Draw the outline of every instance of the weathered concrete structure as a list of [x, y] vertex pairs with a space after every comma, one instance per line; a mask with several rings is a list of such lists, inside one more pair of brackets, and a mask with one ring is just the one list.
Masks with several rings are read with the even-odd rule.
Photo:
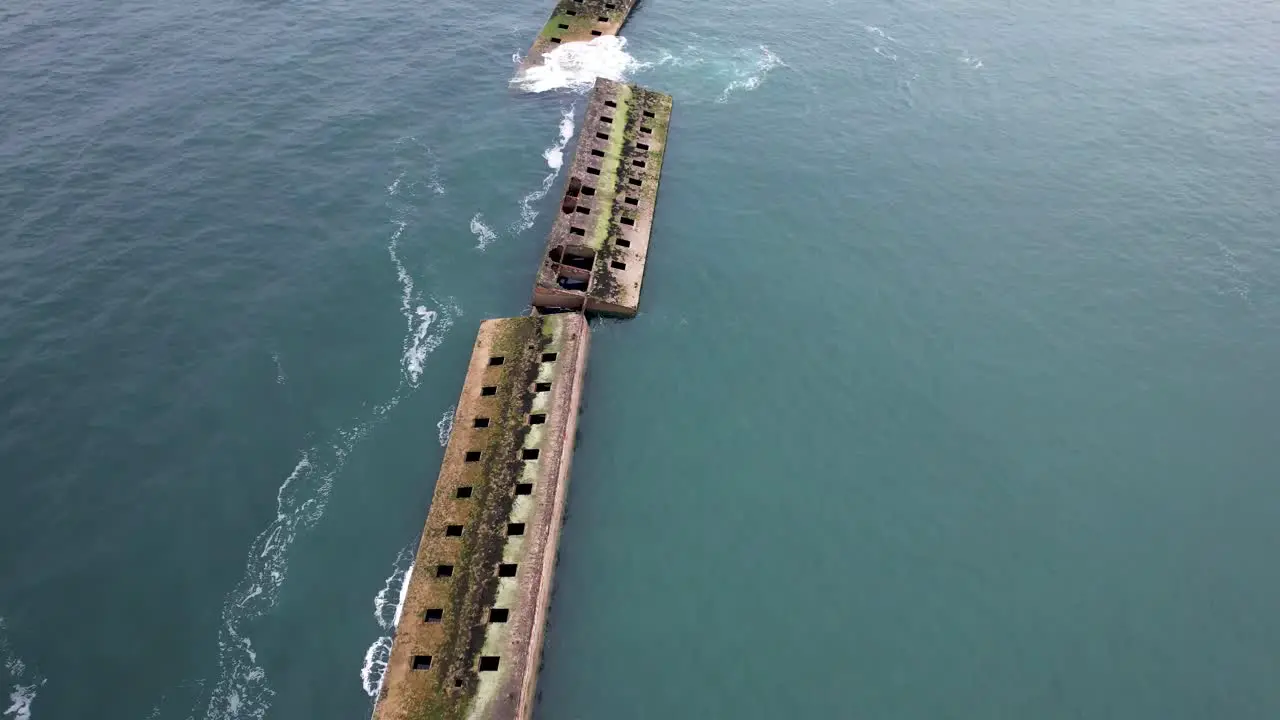
[[598, 79], [588, 103], [560, 209], [553, 226], [533, 291], [533, 305], [541, 309], [558, 308], [634, 317], [638, 308], [672, 105], [670, 96], [633, 85]]
[[561, 314], [484, 321], [479, 331], [407, 592], [374, 720], [443, 719], [513, 720], [531, 717], [568, 480], [589, 343], [588, 323], [581, 315]]
[[524, 67], [542, 64], [544, 54], [565, 43], [590, 41], [604, 35], [616, 35], [638, 0], [558, 0], [552, 15], [534, 42], [523, 63]]

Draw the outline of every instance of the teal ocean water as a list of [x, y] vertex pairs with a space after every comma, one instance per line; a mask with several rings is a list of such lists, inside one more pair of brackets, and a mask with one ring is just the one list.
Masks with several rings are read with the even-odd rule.
[[643, 0], [617, 44], [586, 49], [524, 86], [510, 84], [515, 65], [548, 14], [549, 2], [36, 1], [0, 9], [0, 719], [366, 719], [478, 322], [524, 311], [584, 97], [572, 80], [610, 73], [672, 93], [676, 104], [640, 317], [597, 324], [537, 717], [570, 720], [677, 718], [985, 718], [1268, 719], [1280, 717], [1280, 450], [1280, 182], [1280, 9], [1271, 2], [746, 1], [727, 4]]

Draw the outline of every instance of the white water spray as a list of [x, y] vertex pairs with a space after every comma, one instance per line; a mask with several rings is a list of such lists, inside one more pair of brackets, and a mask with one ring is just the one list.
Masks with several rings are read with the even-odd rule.
[[587, 42], [565, 43], [543, 56], [543, 64], [531, 67], [520, 73], [512, 80], [512, 84], [527, 92], [536, 93], [565, 89], [583, 93], [589, 90], [599, 77], [617, 81], [625, 81], [628, 75], [647, 66], [626, 53], [626, 38], [611, 36], [602, 36]]

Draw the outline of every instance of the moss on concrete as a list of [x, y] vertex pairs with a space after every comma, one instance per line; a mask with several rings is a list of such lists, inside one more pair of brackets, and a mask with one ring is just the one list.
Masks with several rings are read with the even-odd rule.
[[[568, 336], [586, 332], [578, 316], [552, 315], [488, 321], [482, 325], [458, 411], [459, 422], [451, 438], [405, 600], [404, 620], [398, 629], [386, 683], [375, 716], [379, 720], [458, 720], [471, 717], [508, 717], [512, 702], [521, 702], [524, 677], [537, 658], [526, 655], [531, 642], [543, 631], [530, 625], [541, 591], [541, 553], [553, 550], [559, 532], [546, 524], [554, 510], [556, 479], [547, 476], [562, 463], [561, 452], [571, 452], [572, 442], [561, 433], [567, 409], [577, 414], [572, 383], [565, 385], [561, 377], [575, 365], [567, 355], [562, 362], [541, 360], [544, 352], [573, 353], [586, 338], [566, 346]], [[507, 536], [507, 525], [516, 516], [551, 533], [540, 536]], [[497, 606], [500, 590], [513, 619], [500, 627], [488, 623], [488, 610]], [[502, 657], [498, 671], [478, 673], [478, 660], [483, 653]], [[412, 654], [431, 653], [432, 665], [428, 671], [408, 671]], [[496, 567], [503, 561], [521, 566], [515, 579], [497, 578]], [[428, 607], [444, 609], [442, 623], [422, 623], [421, 614]], [[435, 578], [434, 569], [440, 562], [454, 565], [451, 578]], [[543, 425], [529, 425], [528, 416], [535, 408], [549, 417]], [[517, 482], [534, 482], [533, 495], [515, 496]], [[523, 461], [520, 449], [537, 447], [542, 454], [537, 460]], [[453, 493], [463, 484], [473, 488], [470, 499], [459, 501]], [[462, 537], [445, 537], [447, 524], [463, 524]], [[534, 388], [536, 382], [551, 382], [559, 391], [539, 394]], [[474, 428], [470, 422], [479, 415], [490, 419], [487, 428]], [[480, 462], [464, 462], [466, 451], [481, 450]], [[496, 395], [481, 397], [480, 386], [496, 385]], [[503, 356], [503, 365], [489, 365], [490, 356]]]

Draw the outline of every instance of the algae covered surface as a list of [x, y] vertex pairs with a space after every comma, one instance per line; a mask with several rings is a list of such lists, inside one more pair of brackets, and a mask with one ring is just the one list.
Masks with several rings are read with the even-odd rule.
[[[543, 353], [556, 351], [564, 340], [562, 316], [513, 318], [486, 322], [480, 333], [489, 335], [481, 357], [473, 358], [472, 371], [458, 406], [457, 427], [451, 438], [415, 564], [417, 568], [408, 591], [392, 661], [399, 668], [413, 654], [431, 654], [431, 668], [426, 671], [391, 673], [377, 716], [381, 719], [452, 720], [468, 717], [479, 705], [496, 703], [501, 689], [510, 685], [511, 674], [524, 667], [511, 653], [494, 650], [491, 627], [506, 633], [511, 624], [488, 624], [488, 610], [495, 606], [501, 583], [510, 581], [495, 574], [500, 562], [520, 564], [524, 539], [506, 535], [516, 498], [516, 484], [529, 479], [521, 449], [543, 446], [527, 419], [536, 402], [535, 382], [555, 382], [557, 364], [542, 362]], [[428, 607], [443, 610], [443, 618], [430, 637], [422, 631], [422, 615]], [[497, 671], [479, 672], [478, 663], [483, 650], [504, 655]], [[447, 562], [453, 566], [452, 576], [441, 578], [434, 576], [436, 565]], [[463, 526], [462, 537], [447, 537], [442, 530], [451, 523]], [[480, 395], [480, 386], [496, 386], [496, 394], [488, 398]], [[458, 500], [456, 488], [471, 487], [469, 498]], [[465, 462], [466, 452], [481, 452], [479, 462]], [[476, 416], [488, 419], [486, 428], [473, 427]], [[490, 365], [489, 357], [502, 357], [501, 365]]]

